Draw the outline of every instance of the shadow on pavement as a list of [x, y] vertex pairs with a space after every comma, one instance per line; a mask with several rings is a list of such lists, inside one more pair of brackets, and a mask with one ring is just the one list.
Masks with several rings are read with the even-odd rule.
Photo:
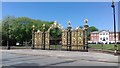
[[70, 63], [77, 61], [75, 60], [70, 60], [72, 61], [67, 61], [56, 63], [46, 65], [46, 66], [50, 66], [59, 64]]
[[33, 63], [22, 63], [14, 65], [8, 66], [3, 66], [0, 68], [120, 68], [117, 66], [48, 66], [50, 65], [54, 65], [64, 63], [68, 63], [73, 62], [75, 61], [65, 61], [67, 62], [63, 62], [52, 64], [50, 64], [46, 66], [40, 66], [39, 64]]
[[22, 63], [18, 64], [9, 66], [3, 66], [0, 68], [37, 68], [41, 65], [39, 65], [35, 63]]

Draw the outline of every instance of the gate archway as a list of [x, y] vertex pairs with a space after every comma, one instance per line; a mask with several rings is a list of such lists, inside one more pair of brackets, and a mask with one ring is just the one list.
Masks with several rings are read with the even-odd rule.
[[62, 46], [62, 42], [61, 44], [62, 40], [62, 33], [63, 27], [59, 24], [58, 24], [56, 20], [50, 27], [48, 30], [50, 38], [49, 39], [50, 49], [52, 49], [53, 51], [53, 49], [57, 50], [61, 50]]

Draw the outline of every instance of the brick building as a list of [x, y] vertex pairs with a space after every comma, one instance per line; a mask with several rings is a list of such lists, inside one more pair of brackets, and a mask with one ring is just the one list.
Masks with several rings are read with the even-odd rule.
[[[106, 43], [107, 44], [116, 42], [114, 40], [114, 32], [111, 32], [107, 30], [100, 30], [102, 31], [97, 31], [91, 32], [90, 39], [89, 43], [104, 43], [105, 44]], [[117, 43], [120, 42], [119, 37], [120, 32], [116, 32], [116, 41]]]

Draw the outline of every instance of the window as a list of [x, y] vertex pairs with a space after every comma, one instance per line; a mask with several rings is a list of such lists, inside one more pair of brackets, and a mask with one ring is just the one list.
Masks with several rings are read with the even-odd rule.
[[99, 39], [102, 40], [102, 38]]
[[93, 39], [96, 40], [96, 37]]
[[105, 33], [102, 34], [105, 35]]
[[93, 40], [93, 38], [90, 39]]
[[103, 37], [103, 41], [105, 41], [105, 37]]
[[108, 35], [108, 33], [105, 34]]
[[107, 36], [106, 39], [107, 40], [108, 40]]
[[102, 33], [99, 34], [102, 35]]

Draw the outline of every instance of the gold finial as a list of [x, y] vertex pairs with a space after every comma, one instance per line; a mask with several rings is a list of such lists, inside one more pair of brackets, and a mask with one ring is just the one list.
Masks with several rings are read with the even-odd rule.
[[54, 25], [56, 26], [57, 25], [57, 21], [54, 21]]
[[87, 30], [89, 26], [88, 25], [88, 19], [85, 19], [84, 21], [85, 23], [84, 28], [85, 26], [85, 30]]
[[114, 0], [112, 0], [112, 5], [114, 5]]
[[33, 24], [32, 28], [34, 32], [35, 29], [35, 26]]
[[88, 19], [86, 19], [83, 21], [87, 24], [88, 23]]
[[32, 27], [33, 28], [35, 28], [34, 24]]
[[70, 27], [70, 19], [68, 22], [68, 27]]
[[45, 24], [43, 24], [43, 27], [45, 27]]
[[45, 24], [43, 24], [43, 28], [45, 31]]

